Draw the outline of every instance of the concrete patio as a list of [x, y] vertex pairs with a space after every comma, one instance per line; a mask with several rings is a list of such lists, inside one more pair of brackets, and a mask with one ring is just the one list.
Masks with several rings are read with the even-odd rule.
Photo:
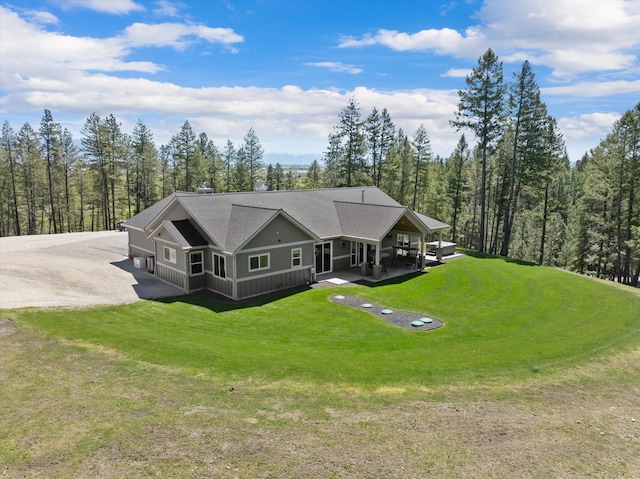
[[[418, 273], [420, 270], [414, 261], [396, 261], [393, 265], [384, 267], [380, 279], [375, 279], [369, 269], [369, 274], [363, 275], [359, 267], [354, 267], [349, 270], [326, 273], [316, 276], [317, 286], [322, 286], [343, 285], [356, 283], [360, 284], [367, 283], [375, 283], [407, 275]], [[425, 272], [430, 268], [446, 263], [449, 260], [458, 258], [465, 255], [458, 253], [445, 256], [439, 262], [436, 257], [431, 255], [425, 255], [423, 272]]]

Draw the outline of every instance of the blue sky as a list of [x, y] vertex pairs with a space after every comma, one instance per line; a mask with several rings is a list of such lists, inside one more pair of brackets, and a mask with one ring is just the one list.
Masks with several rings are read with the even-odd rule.
[[487, 48], [492, 48], [504, 63], [505, 80], [510, 81], [525, 59], [530, 60], [550, 114], [557, 118], [573, 162], [608, 134], [617, 118], [640, 101], [640, 1], [606, 0], [462, 0], [458, 1], [374, 0], [16, 0], [0, 2], [0, 121], [8, 121], [16, 131], [27, 121], [37, 130], [45, 107], [79, 140], [83, 122], [93, 111], [103, 115], [114, 114], [129, 134], [139, 118], [152, 130], [157, 146], [167, 142], [187, 119], [197, 133], [204, 132], [222, 149], [229, 139], [239, 146], [249, 128], [254, 128], [269, 159], [276, 153], [321, 158], [339, 114], [350, 98], [356, 98], [365, 118], [373, 108], [387, 108], [395, 124], [411, 137], [422, 123], [428, 131], [434, 153], [448, 157], [461, 134], [450, 127], [458, 100], [457, 90], [465, 88], [465, 78]]

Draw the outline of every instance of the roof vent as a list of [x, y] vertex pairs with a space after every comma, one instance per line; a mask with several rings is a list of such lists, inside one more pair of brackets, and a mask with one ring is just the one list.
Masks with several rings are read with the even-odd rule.
[[196, 193], [199, 194], [205, 194], [210, 195], [214, 194], [214, 189], [212, 188], [206, 187], [206, 182], [203, 182], [202, 186], [197, 188], [196, 189]]

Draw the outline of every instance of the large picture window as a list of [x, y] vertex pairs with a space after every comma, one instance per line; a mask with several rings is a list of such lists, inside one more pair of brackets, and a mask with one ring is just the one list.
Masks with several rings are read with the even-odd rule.
[[192, 276], [204, 274], [203, 257], [203, 253], [200, 251], [190, 253], [190, 272]]
[[165, 246], [163, 248], [163, 254], [164, 260], [171, 263], [176, 264], [176, 249]]
[[224, 279], [226, 276], [225, 261], [225, 257], [214, 253], [213, 256], [213, 272], [214, 276]]
[[252, 256], [249, 257], [249, 271], [255, 271], [260, 270], [269, 269], [270, 265], [270, 257], [269, 252], [265, 254]]
[[296, 268], [301, 266], [302, 264], [302, 249], [300, 248], [295, 248], [291, 250], [291, 264], [292, 268]]

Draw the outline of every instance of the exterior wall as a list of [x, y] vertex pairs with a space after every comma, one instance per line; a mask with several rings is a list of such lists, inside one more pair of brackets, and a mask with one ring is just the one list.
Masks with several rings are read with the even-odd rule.
[[[236, 256], [237, 274], [237, 279], [243, 279], [295, 269], [303, 268], [314, 264], [314, 244], [307, 239], [307, 243], [291, 243], [283, 245], [274, 246], [270, 248], [259, 249], [239, 252]], [[268, 269], [253, 271], [249, 271], [249, 258], [253, 256], [264, 254], [269, 254], [270, 260], [270, 264]], [[301, 267], [296, 268], [292, 268], [291, 259], [292, 250], [297, 248], [302, 248], [302, 256]]]
[[186, 291], [187, 289], [186, 279], [186, 275], [183, 273], [167, 266], [163, 264], [156, 264], [155, 275], [159, 278]]
[[238, 299], [242, 299], [267, 293], [289, 288], [306, 284], [310, 284], [311, 280], [311, 267], [304, 267], [295, 270], [256, 278], [239, 281], [237, 285]]
[[280, 244], [285, 244], [310, 241], [309, 235], [282, 216], [279, 216], [275, 218], [258, 233], [243, 249], [248, 249], [271, 248]]
[[129, 239], [129, 254], [133, 257], [146, 257], [154, 255], [155, 247], [153, 240], [147, 238], [145, 233], [141, 231], [129, 229], [128, 231]]
[[332, 254], [333, 258], [332, 271], [342, 271], [350, 269], [351, 255], [351, 241], [344, 239], [337, 239], [332, 242]]
[[[283, 217], [277, 217], [269, 224], [255, 237], [250, 241], [244, 249], [236, 254], [235, 259], [236, 271], [235, 271], [237, 299], [242, 299], [305, 284], [309, 284], [312, 280], [311, 273], [314, 263], [314, 243], [312, 238], [298, 227]], [[250, 257], [256, 256], [269, 254], [269, 267], [261, 270], [250, 271], [249, 265]], [[292, 249], [301, 249], [301, 266], [292, 266]], [[227, 270], [227, 277], [231, 276], [234, 272]]]
[[[208, 249], [195, 249], [185, 253], [186, 272], [188, 280], [188, 287], [187, 289], [189, 292], [206, 288], [206, 258], [209, 254]], [[190, 255], [195, 252], [201, 252], [203, 261], [203, 272], [200, 274], [192, 275], [191, 272]]]
[[348, 270], [351, 268], [350, 264], [351, 260], [350, 255], [347, 257], [334, 258], [333, 263], [333, 271], [343, 271]]
[[[189, 286], [186, 274], [186, 255], [183, 251], [177, 244], [161, 239], [156, 238], [156, 251], [155, 260], [156, 266], [155, 271], [155, 275], [161, 279], [187, 291]], [[166, 246], [176, 250], [176, 264], [169, 262], [164, 259], [164, 247]]]

